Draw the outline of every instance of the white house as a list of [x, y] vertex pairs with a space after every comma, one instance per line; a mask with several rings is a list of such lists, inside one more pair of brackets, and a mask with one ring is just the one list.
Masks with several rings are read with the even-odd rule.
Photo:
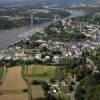
[[57, 64], [59, 64], [59, 57], [60, 59], [59, 55], [54, 55], [53, 59], [53, 63], [54, 62]]
[[41, 54], [36, 54], [35, 57], [35, 59], [40, 60], [41, 60]]

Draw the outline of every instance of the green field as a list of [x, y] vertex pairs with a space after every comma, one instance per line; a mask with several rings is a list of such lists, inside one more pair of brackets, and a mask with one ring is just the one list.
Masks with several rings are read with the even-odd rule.
[[48, 81], [53, 77], [54, 77], [56, 71], [56, 67], [55, 66], [51, 66], [39, 65], [29, 65], [31, 66], [27, 66], [28, 70], [32, 71], [30, 72], [28, 71], [25, 75], [26, 78], [30, 80], [37, 80]]
[[2, 67], [0, 67], [0, 81], [2, 79], [4, 71], [4, 68]]
[[94, 17], [100, 18], [100, 12], [96, 12], [98, 13], [94, 13]]

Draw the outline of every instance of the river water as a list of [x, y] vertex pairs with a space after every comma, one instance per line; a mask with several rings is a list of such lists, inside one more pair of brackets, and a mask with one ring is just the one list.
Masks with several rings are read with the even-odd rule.
[[[25, 38], [24, 34], [25, 35], [34, 33], [38, 31], [42, 31], [43, 29], [49, 25], [51, 25], [49, 24], [53, 22], [46, 22], [40, 25], [35, 25], [33, 28], [33, 30], [30, 26], [22, 27], [18, 28], [9, 30], [3, 31], [0, 32], [0, 50], [6, 49], [9, 45], [13, 44], [13, 43]], [[84, 14], [84, 12], [83, 11], [75, 10], [71, 10], [69, 11], [73, 14], [69, 17], [68, 18], [79, 16], [85, 15]]]

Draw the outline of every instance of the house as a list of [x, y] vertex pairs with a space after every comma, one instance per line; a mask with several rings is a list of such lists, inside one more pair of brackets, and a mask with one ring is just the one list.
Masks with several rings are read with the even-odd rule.
[[43, 43], [38, 47], [42, 48], [44, 47], [48, 48], [48, 44], [47, 43]]
[[65, 56], [68, 57], [69, 56], [66, 52]]
[[26, 57], [26, 54], [23, 52], [19, 52], [21, 53], [16, 52], [15, 55], [15, 57]]
[[65, 20], [62, 20], [62, 25], [65, 26], [66, 22]]
[[13, 58], [11, 56], [7, 56], [6, 58], [5, 56], [5, 60], [11, 60]]
[[45, 43], [46, 41], [39, 39], [41, 40], [37, 40], [36, 42], [41, 43]]
[[55, 64], [59, 64], [59, 57], [60, 59], [59, 55], [54, 55], [53, 60], [53, 61]]
[[50, 56], [45, 56], [45, 58], [41, 60], [45, 62], [46, 61], [50, 59]]
[[46, 60], [50, 59], [50, 56], [46, 56], [45, 58]]
[[4, 56], [0, 55], [0, 60], [4, 59]]
[[72, 56], [72, 52], [68, 52], [68, 55], [71, 56]]
[[15, 47], [15, 49], [21, 49], [20, 45], [19, 47]]
[[19, 58], [17, 57], [13, 57], [13, 61], [19, 60]]
[[41, 60], [41, 54], [40, 53], [35, 55], [35, 59], [40, 60]]

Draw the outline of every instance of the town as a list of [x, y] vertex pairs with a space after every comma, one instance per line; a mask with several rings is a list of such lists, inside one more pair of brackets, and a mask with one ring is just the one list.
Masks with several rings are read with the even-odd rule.
[[[45, 92], [46, 96], [40, 97], [41, 98], [36, 98], [33, 100], [85, 100], [79, 98], [83, 98], [81, 95], [77, 96], [79, 87], [77, 90], [78, 84], [79, 86], [83, 80], [90, 78], [87, 76], [94, 74], [94, 73], [98, 75], [100, 74], [99, 63], [99, 59], [100, 55], [98, 51], [99, 51], [100, 47], [100, 22], [94, 23], [96, 19], [95, 17], [90, 18], [87, 16], [83, 17], [79, 17], [67, 19], [60, 19], [45, 28], [43, 32], [37, 32], [31, 36], [30, 36], [25, 39], [21, 40], [14, 44], [9, 46], [7, 50], [2, 50], [0, 53], [0, 61], [1, 66], [5, 66], [9, 67], [14, 66], [23, 66], [23, 76], [30, 88], [33, 83], [34, 87], [36, 85], [42, 85], [43, 89]], [[26, 89], [23, 91], [29, 92], [31, 92], [30, 91]], [[34, 98], [34, 94], [30, 97]], [[88, 92], [84, 90], [85, 92], [84, 94]], [[32, 89], [30, 90], [34, 93]], [[94, 100], [98, 100], [100, 99], [96, 99]], [[41, 70], [40, 72], [38, 71]]]

